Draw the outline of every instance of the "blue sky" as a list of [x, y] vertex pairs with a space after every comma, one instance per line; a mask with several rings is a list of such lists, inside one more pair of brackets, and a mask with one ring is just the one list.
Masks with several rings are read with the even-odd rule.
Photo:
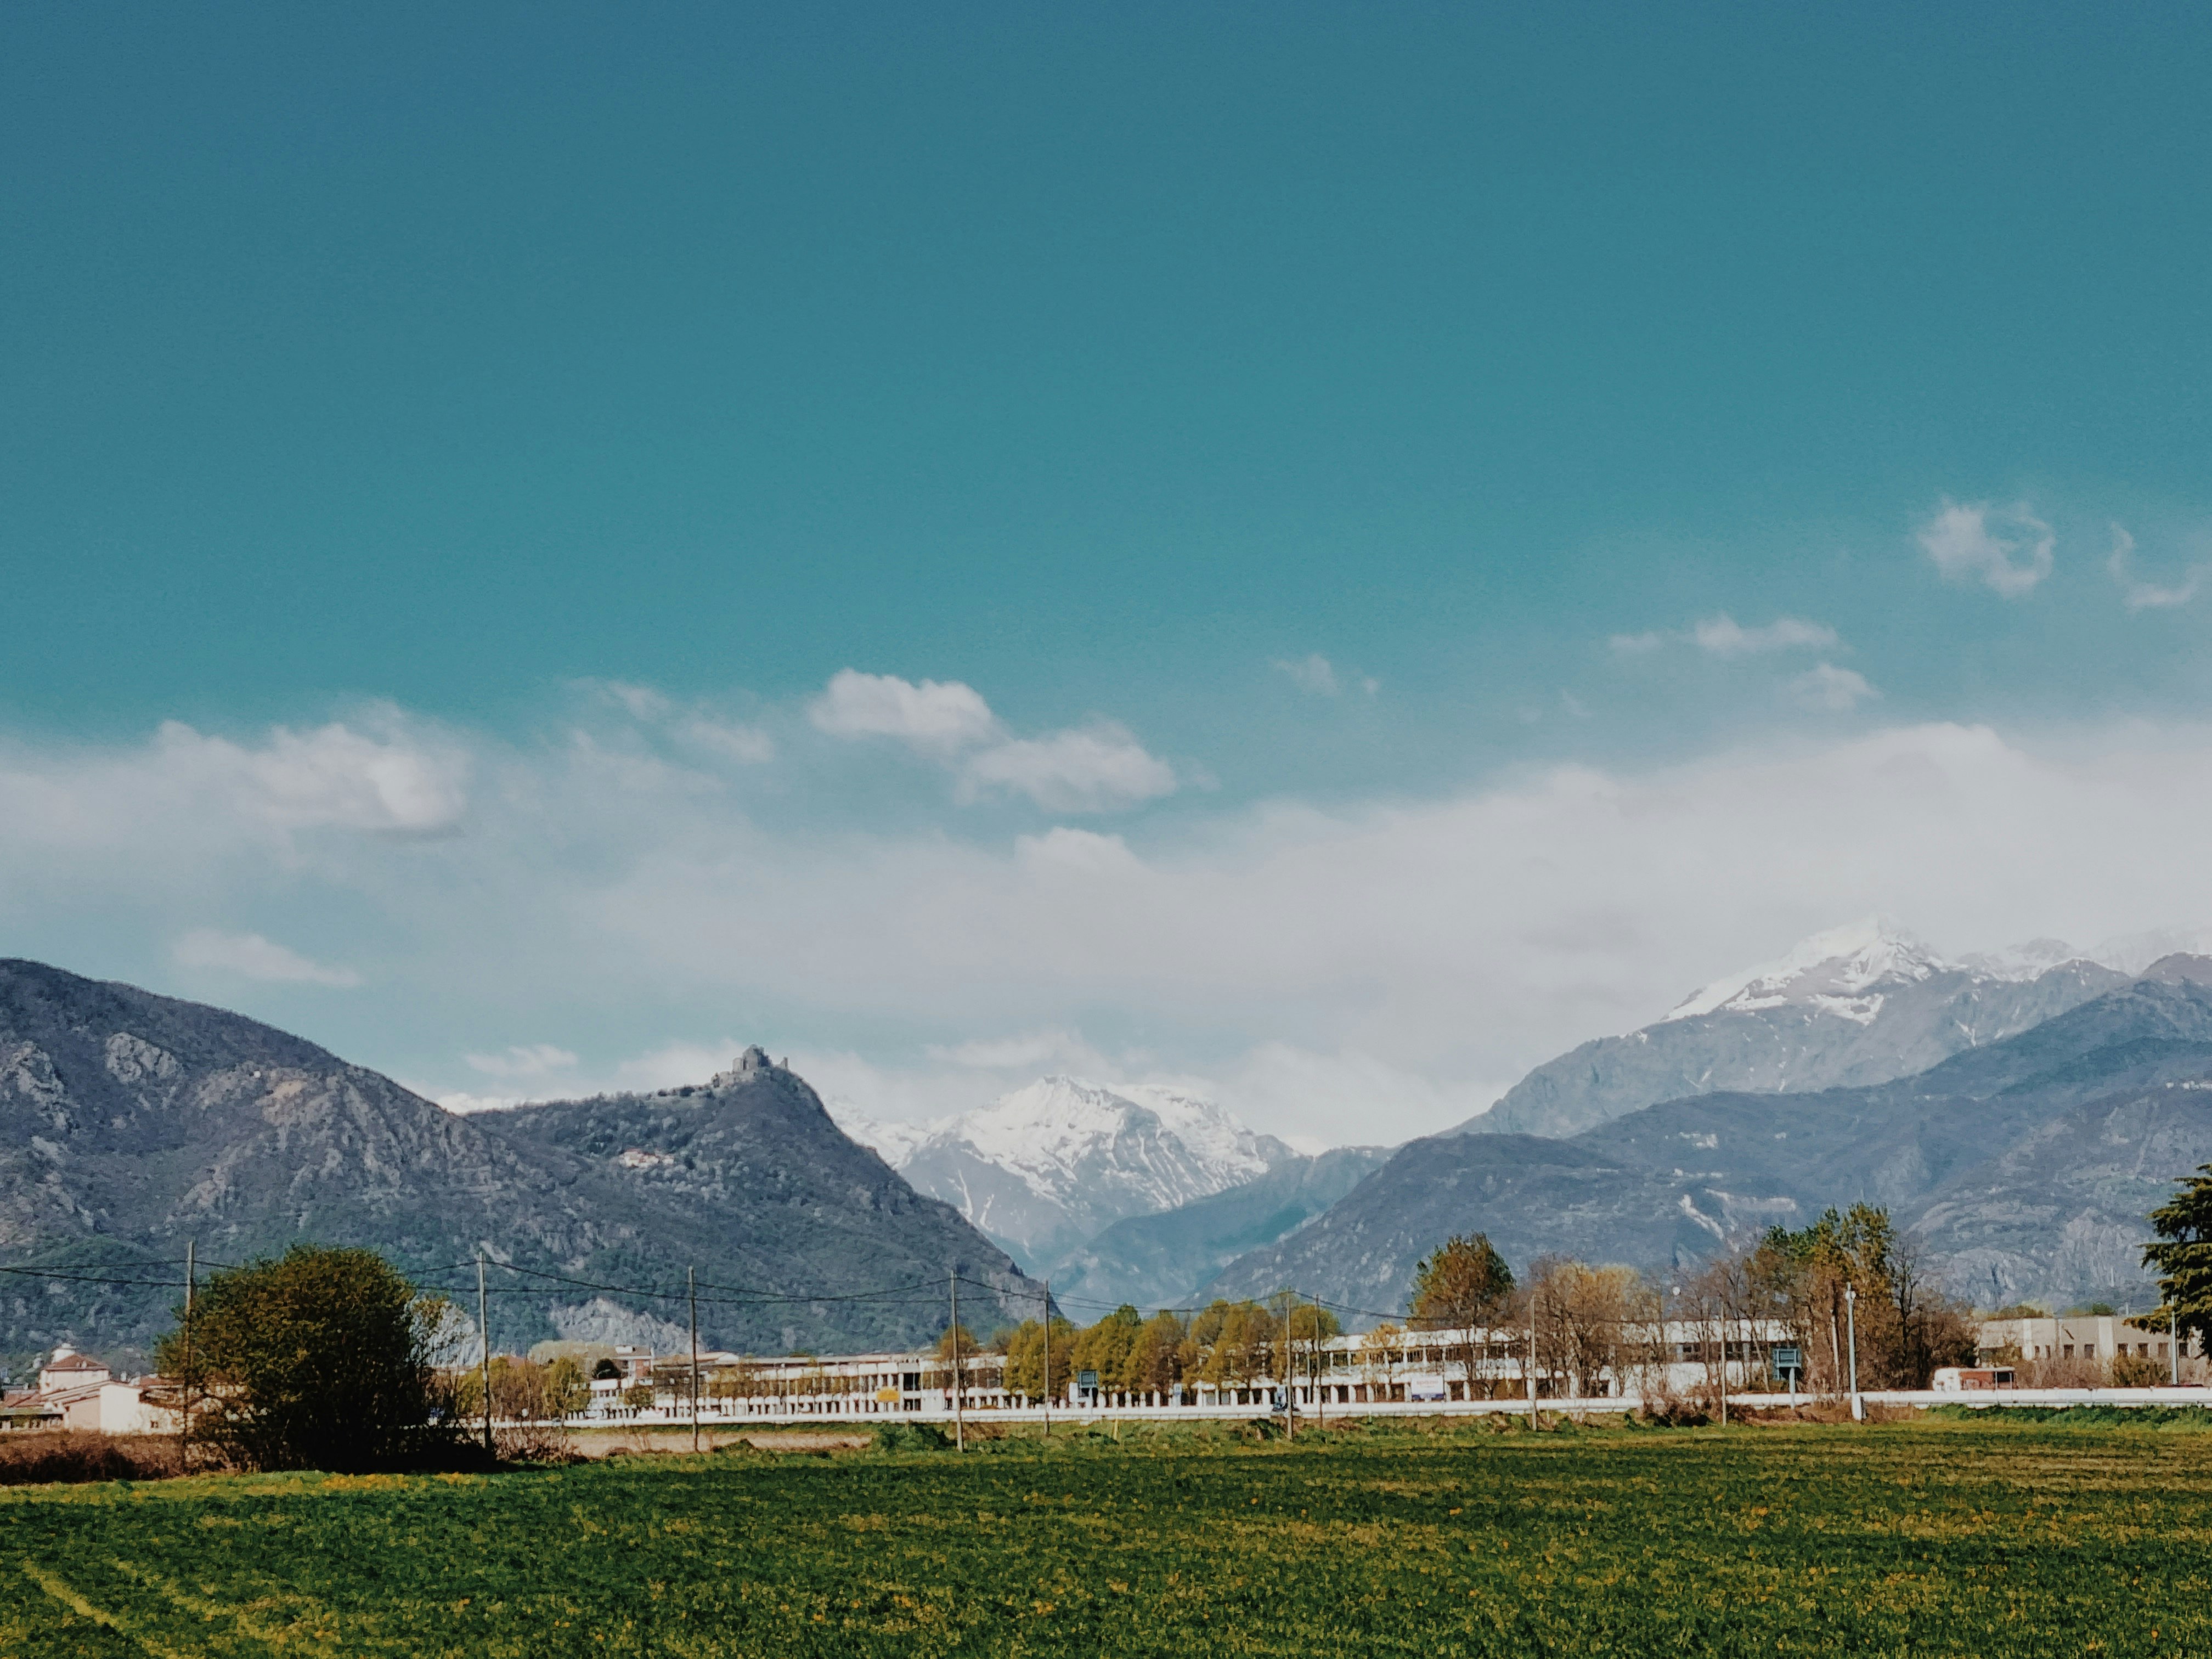
[[[343, 19], [289, 9], [20, 9], [0, 54], [0, 552], [11, 616], [0, 678], [0, 948], [250, 1009], [436, 1091], [526, 1091], [679, 1070], [732, 1037], [783, 1044], [871, 1110], [933, 1110], [1047, 1064], [1204, 1079], [1254, 1117], [1319, 1135], [1369, 1101], [1395, 1134], [1451, 1120], [1568, 1042], [1650, 1018], [1692, 984], [1862, 910], [1888, 910], [1955, 948], [2212, 921], [2185, 835], [2203, 755], [2208, 441], [2208, 25], [2179, 9], [963, 7], [386, 9]], [[1768, 825], [1759, 863], [1687, 881], [1676, 851], [1728, 839], [1685, 807], [1564, 853], [1609, 790]], [[1804, 778], [1841, 783], [1890, 840], [1831, 846]], [[2171, 814], [2174, 862], [2081, 873]], [[1082, 868], [1090, 898], [1034, 884]]]

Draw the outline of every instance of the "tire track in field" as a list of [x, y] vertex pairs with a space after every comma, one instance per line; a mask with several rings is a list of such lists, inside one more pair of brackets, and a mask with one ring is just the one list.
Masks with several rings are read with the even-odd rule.
[[119, 1616], [99, 1608], [57, 1575], [27, 1559], [21, 1563], [25, 1575], [47, 1595], [98, 1626], [111, 1631], [160, 1659], [194, 1659], [191, 1656], [158, 1644], [132, 1628]]

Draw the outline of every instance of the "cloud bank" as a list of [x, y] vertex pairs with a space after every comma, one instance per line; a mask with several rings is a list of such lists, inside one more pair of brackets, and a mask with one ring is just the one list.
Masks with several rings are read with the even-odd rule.
[[[340, 962], [374, 952], [378, 975], [301, 1018], [319, 1041], [447, 1093], [538, 1093], [705, 1077], [750, 1041], [842, 1068], [875, 1115], [970, 1104], [1042, 1065], [1210, 1087], [1263, 1127], [1336, 1140], [1398, 1139], [1479, 1110], [1527, 1068], [1587, 1038], [1652, 1020], [1692, 988], [1851, 915], [1892, 913], [1948, 951], [1992, 950], [2037, 935], [2085, 941], [2212, 921], [2199, 826], [2212, 814], [2212, 726], [2124, 724], [2020, 732], [1945, 723], [1899, 725], [1820, 741], [1799, 735], [1646, 769], [1561, 764], [1420, 797], [1325, 807], [1291, 799], [1181, 813], [1109, 835], [1074, 824], [967, 833], [957, 808], [923, 828], [830, 835], [757, 817], [745, 790], [759, 767], [717, 769], [676, 738], [650, 755], [562, 732], [510, 744], [384, 711], [374, 732], [364, 720], [224, 740], [167, 727], [147, 744], [0, 746], [0, 921], [15, 951], [276, 1013], [261, 997], [353, 982]], [[995, 739], [975, 750], [1037, 769], [1001, 786], [1087, 806], [1105, 775], [1122, 799], [1158, 781], [1106, 734], [1091, 750], [1036, 758], [1061, 738]], [[1821, 663], [1807, 676], [1806, 696], [1839, 708], [1872, 694], [1850, 671]], [[319, 940], [318, 961], [275, 940]], [[223, 921], [251, 909], [260, 932]]]

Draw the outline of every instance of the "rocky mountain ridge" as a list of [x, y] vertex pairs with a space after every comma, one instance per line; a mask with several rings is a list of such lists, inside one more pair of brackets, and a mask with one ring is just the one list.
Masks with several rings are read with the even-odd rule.
[[1778, 961], [1725, 977], [1695, 992], [1659, 1021], [1624, 1036], [1595, 1039], [1534, 1069], [1486, 1111], [1459, 1125], [1455, 1133], [1571, 1135], [1665, 1100], [1722, 1090], [1784, 1093], [1873, 1085], [1920, 1073], [1958, 1052], [2005, 1039], [2127, 982], [2128, 975], [2080, 957], [2057, 941], [2039, 940], [2001, 957], [1950, 962], [1891, 925], [1870, 920], [1812, 936]]
[[1507, 1133], [1440, 1136], [1410, 1143], [1340, 1202], [1285, 1240], [1238, 1258], [1209, 1287], [1210, 1293], [1255, 1296], [1289, 1285], [1384, 1316], [1402, 1309], [1415, 1262], [1449, 1233], [1484, 1229], [1517, 1266], [1547, 1252], [1656, 1267], [1699, 1260], [1727, 1241], [1863, 1199], [1887, 1205], [1902, 1227], [1918, 1231], [1958, 1291], [1990, 1306], [2019, 1298], [2139, 1300], [2146, 1294], [2139, 1255], [2148, 1211], [2170, 1194], [2174, 1180], [2212, 1158], [2212, 958], [2173, 956], [2141, 976], [2014, 1035], [1960, 1052], [1910, 1079], [1784, 1096], [1715, 1091], [1656, 1103], [1564, 1138]]
[[[704, 1087], [459, 1117], [307, 1042], [228, 1012], [23, 961], [0, 961], [0, 1256], [9, 1265], [87, 1269], [72, 1280], [11, 1276], [0, 1291], [0, 1348], [14, 1352], [62, 1342], [139, 1353], [169, 1322], [173, 1290], [89, 1281], [173, 1279], [187, 1238], [210, 1262], [244, 1260], [302, 1240], [371, 1245], [426, 1282], [477, 1253], [571, 1279], [626, 1285], [681, 1285], [685, 1267], [752, 1295], [703, 1304], [702, 1333], [720, 1345], [781, 1352], [795, 1344], [884, 1345], [933, 1339], [944, 1318], [926, 1303], [843, 1303], [830, 1296], [940, 1278], [951, 1267], [1006, 1289], [999, 1316], [1010, 1322], [1034, 1306], [1012, 1261], [945, 1205], [917, 1194], [879, 1158], [841, 1134], [805, 1082], [756, 1052]], [[574, 1328], [665, 1336], [672, 1303], [550, 1285], [501, 1298], [494, 1340], [514, 1346]]]

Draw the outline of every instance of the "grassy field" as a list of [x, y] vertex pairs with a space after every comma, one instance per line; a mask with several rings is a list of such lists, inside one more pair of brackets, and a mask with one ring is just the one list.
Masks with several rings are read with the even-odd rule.
[[465, 1477], [246, 1477], [0, 1492], [0, 1653], [10, 1656], [347, 1654], [2212, 1654], [2212, 1433], [2156, 1429], [1925, 1423], [1863, 1429], [1344, 1431], [1288, 1447], [1206, 1433], [910, 1455], [730, 1452]]

